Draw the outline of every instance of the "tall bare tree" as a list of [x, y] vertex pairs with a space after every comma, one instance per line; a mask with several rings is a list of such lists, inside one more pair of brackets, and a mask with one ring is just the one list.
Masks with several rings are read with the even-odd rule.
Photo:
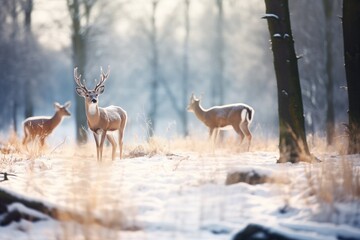
[[294, 42], [291, 29], [289, 9], [288, 0], [265, 0], [266, 10], [266, 14], [263, 18], [267, 19], [274, 59], [274, 65], [277, 82], [278, 100], [279, 130], [279, 145], [280, 157], [278, 162], [297, 162], [303, 160], [308, 160], [310, 155], [306, 139], [302, 99], [297, 60], [294, 47]]
[[224, 11], [223, 0], [216, 0], [217, 16], [216, 23], [214, 57], [215, 62], [214, 69], [214, 74], [212, 80], [212, 90], [211, 88], [212, 96], [212, 105], [222, 105], [224, 102], [224, 69], [225, 65], [224, 54]]
[[153, 137], [156, 125], [157, 112], [158, 108], [158, 96], [157, 92], [159, 87], [159, 63], [158, 40], [157, 31], [156, 14], [159, 0], [153, 0], [152, 3], [151, 25], [150, 38], [151, 52], [150, 63], [152, 76], [150, 90], [150, 96], [149, 103], [151, 103], [150, 109], [148, 115], [149, 119], [149, 123], [148, 130], [149, 137]]
[[333, 0], [323, 0], [323, 3], [325, 14], [326, 33], [325, 40], [325, 63], [327, 79], [326, 84], [326, 99], [327, 101], [326, 122], [327, 144], [330, 145], [333, 143], [335, 131], [335, 126], [334, 105], [333, 100], [334, 96], [333, 89], [334, 81], [332, 72], [333, 66], [333, 49], [332, 30], [333, 28], [331, 20], [333, 16]]
[[182, 81], [183, 79], [182, 88], [182, 97], [183, 101], [182, 108], [182, 116], [181, 116], [183, 128], [183, 132], [184, 136], [188, 136], [188, 120], [187, 116], [188, 116], [187, 112], [186, 107], [188, 103], [189, 93], [188, 95], [189, 81], [189, 47], [190, 25], [189, 11], [190, 7], [190, 0], [184, 0], [184, 21], [185, 33], [183, 45], [183, 60]]
[[360, 1], [356, 0], [343, 0], [343, 27], [344, 49], [345, 68], [348, 92], [349, 110], [348, 109], [349, 119], [348, 129], [349, 135], [348, 153], [351, 154], [360, 153], [360, 27]]
[[[72, 39], [73, 65], [77, 67], [80, 74], [84, 77], [85, 68], [87, 63], [87, 47], [89, 32], [89, 21], [93, 7], [97, 0], [67, 0], [67, 5], [70, 15], [72, 23]], [[83, 99], [74, 92], [75, 96], [75, 107], [76, 129], [76, 138], [78, 143], [83, 143], [87, 141], [87, 135], [83, 128], [87, 125], [85, 110], [83, 103]]]
[[[21, 2], [24, 15], [25, 39], [25, 44], [27, 49], [30, 49], [33, 44], [33, 38], [32, 34], [31, 23], [33, 7], [33, 0], [24, 0]], [[26, 101], [25, 102], [25, 118], [27, 118], [34, 115], [34, 100], [33, 79], [31, 78], [35, 77], [31, 74], [30, 74], [24, 78], [25, 83], [22, 85], [24, 85], [26, 90], [24, 92]], [[31, 60], [30, 58], [29, 60], [29, 53], [24, 56], [27, 57], [26, 61], [30, 64]], [[27, 69], [31, 68], [29, 64]], [[17, 106], [17, 104], [14, 105]]]
[[12, 99], [13, 127], [14, 131], [17, 132], [17, 115], [18, 103], [19, 99], [14, 95], [16, 95], [14, 90], [20, 85], [19, 83], [18, 66], [15, 62], [18, 62], [19, 52], [19, 43], [18, 39], [19, 31], [18, 17], [19, 13], [19, 5], [20, 7], [19, 1], [13, 0], [15, 1], [8, 1], [4, 3], [7, 5], [10, 12], [12, 23], [12, 28], [10, 36], [10, 45], [9, 58], [10, 62], [9, 69], [11, 73], [9, 77], [13, 82], [14, 87], [8, 89], [12, 97], [8, 99]]

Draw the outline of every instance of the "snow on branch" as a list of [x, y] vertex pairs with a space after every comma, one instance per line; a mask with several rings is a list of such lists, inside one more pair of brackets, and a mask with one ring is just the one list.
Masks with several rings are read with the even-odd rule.
[[266, 14], [261, 18], [264, 19], [274, 19], [279, 20], [279, 17], [275, 14], [268, 13]]

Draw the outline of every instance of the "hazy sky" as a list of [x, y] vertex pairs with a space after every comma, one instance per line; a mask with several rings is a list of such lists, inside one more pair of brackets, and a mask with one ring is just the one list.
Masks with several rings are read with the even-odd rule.
[[[66, 4], [66, 0], [34, 0], [34, 6], [32, 23], [34, 33], [37, 35], [40, 43], [54, 50], [59, 50], [70, 45], [71, 23], [70, 18]], [[150, 17], [151, 11], [151, 4], [152, 0], [134, 0], [130, 1], [124, 0], [116, 0], [112, 3], [117, 3], [128, 2], [120, 7], [119, 11], [116, 11], [119, 17], [114, 20], [120, 22], [119, 27], [116, 31], [126, 32], [131, 26], [133, 20]], [[172, 14], [178, 11], [183, 11], [182, 5], [184, 1], [166, 0], [161, 0], [158, 6], [157, 13], [157, 23], [160, 28], [164, 21], [168, 21]], [[190, 15], [191, 19], [201, 15], [205, 12], [202, 4], [203, 0], [191, 1]], [[182, 37], [182, 32], [178, 36]], [[103, 0], [99, 0], [100, 4]]]

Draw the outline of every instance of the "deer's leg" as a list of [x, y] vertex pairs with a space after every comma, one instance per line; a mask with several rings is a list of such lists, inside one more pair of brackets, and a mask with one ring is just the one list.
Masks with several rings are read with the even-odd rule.
[[115, 158], [116, 148], [116, 143], [114, 138], [112, 134], [110, 133], [108, 133], [107, 136], [108, 141], [111, 143], [112, 147], [112, 160], [116, 159]]
[[104, 142], [106, 134], [106, 131], [103, 131], [101, 135], [100, 144], [100, 155], [99, 153], [100, 157], [100, 162], [102, 159], [102, 155]]
[[42, 148], [44, 146], [45, 142], [45, 137], [40, 137], [40, 147]]
[[251, 143], [252, 137], [252, 135], [249, 129], [249, 125], [247, 121], [243, 122], [240, 125], [240, 127], [243, 132], [247, 138], [249, 143], [248, 144], [248, 151], [249, 151]]
[[98, 162], [99, 160], [99, 139], [98, 134], [94, 132], [93, 134], [95, 141], [96, 145], [97, 157]]
[[29, 151], [28, 147], [29, 137], [30, 136], [25, 136], [23, 140], [23, 142], [22, 142], [25, 147], [26, 151]]
[[119, 141], [120, 155], [120, 159], [122, 159], [123, 147], [123, 136], [124, 132], [121, 128], [119, 131]]
[[24, 137], [22, 143], [23, 145], [27, 144], [28, 138], [28, 134], [26, 130], [24, 128]]
[[27, 132], [25, 130], [25, 135], [23, 139], [22, 144], [26, 146], [26, 150], [28, 146], [27, 145], [29, 141], [29, 136]]
[[213, 140], [215, 144], [216, 142], [220, 132], [220, 129], [218, 128], [217, 127], [214, 131], [214, 139]]
[[214, 133], [215, 128], [209, 128], [209, 140], [211, 140]]
[[240, 127], [240, 125], [234, 125], [232, 126], [233, 128], [239, 136], [240, 138], [240, 144], [242, 143], [245, 135], [244, 134]]

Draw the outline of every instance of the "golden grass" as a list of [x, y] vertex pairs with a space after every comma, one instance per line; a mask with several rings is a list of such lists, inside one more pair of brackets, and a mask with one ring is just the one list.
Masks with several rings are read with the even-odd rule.
[[82, 239], [90, 240], [105, 239], [120, 239], [118, 230], [137, 230], [137, 228], [130, 229], [126, 229], [125, 219], [126, 218], [122, 210], [122, 206], [120, 202], [109, 202], [106, 198], [101, 190], [101, 186], [97, 183], [84, 186], [84, 184], [74, 184], [71, 190], [67, 193], [69, 198], [67, 202], [70, 202], [72, 207], [66, 211], [60, 212], [58, 216], [59, 220], [61, 220], [61, 230], [57, 234], [57, 239], [61, 240]]
[[332, 205], [338, 202], [345, 202], [349, 201], [360, 200], [360, 168], [354, 164], [354, 162], [344, 157], [339, 161], [327, 161], [314, 165], [309, 165], [305, 167], [306, 174], [307, 186], [311, 191], [311, 195], [315, 197], [317, 202]]
[[[217, 139], [216, 142], [208, 139], [207, 136], [203, 137], [196, 136], [180, 137], [176, 137], [169, 139], [155, 136], [150, 138], [146, 141], [141, 143], [129, 143], [125, 145], [125, 151], [124, 158], [130, 158], [146, 156], [151, 157], [155, 155], [164, 155], [191, 152], [202, 154], [221, 153], [232, 153], [236, 154], [244, 152], [247, 152], [247, 145], [248, 143], [246, 139], [241, 143], [239, 138], [235, 136], [226, 136], [221, 139]], [[261, 151], [277, 151], [277, 140], [264, 138], [262, 139], [253, 139], [250, 149], [250, 152]]]

